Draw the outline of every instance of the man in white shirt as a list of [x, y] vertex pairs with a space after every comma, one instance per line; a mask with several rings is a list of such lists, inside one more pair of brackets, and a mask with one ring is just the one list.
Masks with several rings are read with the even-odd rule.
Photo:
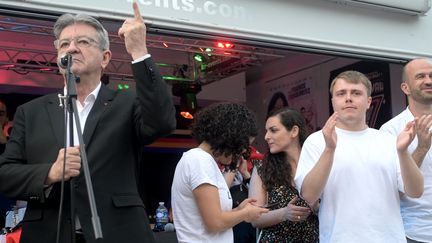
[[332, 81], [330, 89], [332, 103], [335, 113], [329, 118], [321, 131], [316, 132], [309, 136], [303, 145], [295, 178], [295, 182], [303, 198], [311, 205], [321, 199], [319, 212], [320, 238], [320, 243], [335, 242], [342, 242], [359, 243], [406, 242], [401, 218], [399, 210], [399, 191], [411, 197], [420, 197], [423, 191], [423, 177], [407, 149], [415, 135], [415, 128], [413, 122], [408, 123], [397, 139], [387, 133], [368, 127], [366, 123], [366, 112], [371, 102], [371, 84], [367, 77], [361, 73], [354, 71], [347, 71], [340, 74]]
[[432, 242], [432, 156], [431, 143], [432, 133], [429, 132], [432, 124], [432, 60], [425, 58], [416, 58], [406, 64], [403, 70], [401, 88], [408, 98], [408, 107], [398, 115], [383, 125], [380, 129], [396, 135], [402, 130], [407, 122], [415, 120], [417, 136], [408, 148], [418, 166], [422, 172], [424, 177], [424, 194], [419, 198], [411, 198], [404, 195], [401, 196], [401, 213], [403, 220], [406, 235], [408, 243], [415, 243]]

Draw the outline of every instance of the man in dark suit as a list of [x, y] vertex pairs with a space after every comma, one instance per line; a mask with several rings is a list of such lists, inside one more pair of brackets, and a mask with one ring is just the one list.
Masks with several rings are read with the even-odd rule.
[[[14, 127], [4, 154], [0, 158], [0, 192], [14, 198], [28, 201], [27, 210], [22, 223], [21, 242], [55, 242], [56, 237], [62, 169], [65, 165], [65, 181], [73, 180], [73, 187], [66, 186], [64, 208], [60, 226], [60, 243], [71, 242], [71, 219], [76, 217], [87, 242], [150, 242], [154, 241], [145, 210], [137, 189], [136, 170], [143, 145], [151, 143], [159, 137], [170, 133], [175, 127], [175, 109], [166, 85], [147, 51], [146, 42], [146, 28], [136, 3], [133, 2], [134, 18], [127, 19], [117, 33], [125, 42], [126, 49], [133, 59], [132, 68], [136, 84], [136, 93], [131, 91], [114, 91], [101, 84], [101, 76], [111, 57], [107, 32], [96, 19], [82, 14], [75, 15], [67, 14], [61, 16], [54, 25], [55, 43], [59, 58], [70, 52], [73, 58], [71, 71], [81, 79], [77, 85], [77, 106], [93, 185], [97, 208], [100, 218], [103, 235], [103, 241], [95, 241], [84, 177], [81, 167], [81, 157], [77, 141], [63, 149], [64, 140], [68, 141], [68, 132], [65, 136], [64, 111], [59, 105], [57, 94], [48, 95], [34, 100], [17, 108], [14, 120]], [[71, 217], [70, 208], [69, 187], [75, 195], [75, 217]]]
[[[5, 131], [5, 127], [8, 122], [8, 119], [6, 103], [2, 100], [0, 98], [0, 153], [1, 155], [4, 151], [7, 140], [8, 135]], [[0, 193], [0, 230], [4, 228], [5, 226], [5, 220], [7, 211], [11, 210], [13, 204], [12, 200], [11, 200]]]

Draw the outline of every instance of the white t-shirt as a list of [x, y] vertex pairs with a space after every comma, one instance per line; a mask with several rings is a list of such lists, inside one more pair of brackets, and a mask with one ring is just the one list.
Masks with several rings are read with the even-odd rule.
[[[406, 236], [411, 239], [422, 242], [432, 242], [432, 149], [429, 149], [420, 168], [424, 177], [424, 194], [419, 198], [411, 198], [405, 195], [401, 195], [401, 212], [404, 224]], [[403, 130], [408, 122], [414, 120], [414, 117], [408, 108], [407, 109], [383, 125], [380, 130], [386, 131], [396, 136]], [[416, 136], [408, 148], [408, 152], [412, 152], [416, 149], [418, 142], [417, 137]]]
[[221, 243], [226, 243], [233, 242], [233, 233], [232, 229], [216, 233], [211, 233], [207, 231], [203, 220], [200, 214], [199, 209], [193, 194], [193, 190], [199, 186], [206, 183], [214, 186], [218, 188], [220, 200], [220, 204], [223, 211], [232, 211], [232, 201], [229, 189], [225, 180], [216, 162], [211, 155], [199, 148], [194, 148], [184, 153], [176, 167], [171, 191], [174, 222], [179, 243], [185, 242], [190, 243], [196, 242]]
[[[336, 128], [337, 142], [332, 168], [321, 198], [319, 213], [319, 230], [321, 243], [333, 242], [352, 243], [380, 243], [387, 242], [391, 243], [406, 242], [402, 221], [399, 209], [399, 191], [403, 192], [403, 184], [400, 174], [400, 167], [396, 149], [396, 139], [387, 133], [370, 128], [360, 131], [348, 131]], [[309, 136], [303, 145], [295, 178], [296, 185], [300, 191], [304, 178], [314, 166], [320, 157], [325, 147], [325, 143], [322, 131], [318, 131]]]

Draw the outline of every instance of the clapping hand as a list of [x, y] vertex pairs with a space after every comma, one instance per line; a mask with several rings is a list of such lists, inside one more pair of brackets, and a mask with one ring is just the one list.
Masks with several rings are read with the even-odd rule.
[[432, 139], [432, 134], [431, 130], [432, 126], [432, 115], [428, 114], [430, 115], [425, 115], [418, 117], [415, 118], [415, 127], [416, 133], [418, 140], [418, 147], [423, 149], [426, 151], [430, 150]]
[[336, 147], [337, 141], [337, 137], [335, 129], [336, 124], [338, 117], [338, 113], [336, 112], [329, 117], [324, 126], [322, 129], [322, 133], [323, 133], [326, 144], [326, 147], [333, 149], [337, 148]]
[[398, 136], [397, 139], [397, 148], [398, 152], [406, 152], [408, 147], [413, 140], [416, 134], [415, 127], [415, 121], [410, 121], [412, 122], [408, 122], [405, 127]]

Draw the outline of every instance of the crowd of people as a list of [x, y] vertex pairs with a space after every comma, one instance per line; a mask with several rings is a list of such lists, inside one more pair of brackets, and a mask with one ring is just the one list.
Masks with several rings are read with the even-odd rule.
[[[423, 192], [423, 177], [407, 148], [415, 137], [416, 128], [413, 120], [407, 123], [397, 137], [376, 129], [370, 128], [366, 125], [366, 112], [370, 105], [372, 87], [370, 82], [366, 76], [356, 71], [347, 71], [338, 75], [332, 82], [330, 86], [331, 100], [335, 112], [329, 118], [321, 131], [311, 134], [304, 143], [300, 157], [295, 178], [296, 185], [301, 195], [310, 205], [319, 201], [320, 205], [318, 214], [319, 222], [320, 242], [406, 242], [402, 221], [400, 214], [399, 193], [412, 197], [420, 197]], [[351, 224], [355, 221], [355, 227]]]
[[[409, 104], [406, 110], [382, 126], [380, 130], [368, 127], [366, 123], [366, 113], [371, 103], [372, 86], [370, 80], [362, 73], [355, 71], [345, 71], [336, 76], [330, 84], [330, 93], [334, 113], [329, 117], [322, 129], [309, 135], [304, 120], [299, 111], [286, 107], [273, 110], [268, 114], [265, 127], [268, 150], [263, 159], [254, 165], [248, 188], [248, 197], [236, 208], [225, 207], [225, 213], [236, 211], [248, 204], [270, 209], [247, 219], [257, 230], [256, 242], [396, 242], [423, 243], [432, 241], [431, 159], [429, 154], [432, 135], [432, 60], [418, 57], [404, 67], [401, 89], [407, 95]], [[237, 171], [231, 172], [223, 185], [203, 181], [188, 185], [196, 175], [196, 171], [189, 171], [201, 166], [199, 160], [187, 159], [187, 151], [177, 166], [173, 187], [174, 219], [180, 227], [177, 231], [179, 242], [192, 242], [192, 238], [201, 242], [225, 241], [219, 234], [226, 233], [226, 221], [218, 222], [223, 214], [221, 207], [233, 177], [241, 171], [241, 175], [250, 176], [243, 167], [244, 160], [227, 152], [222, 164], [235, 164]], [[230, 126], [223, 126], [223, 133], [218, 125], [210, 125], [210, 118], [202, 118], [199, 112], [194, 128], [205, 129], [215, 137], [208, 137], [229, 146], [233, 137], [242, 138], [237, 132], [242, 131], [244, 144], [238, 148], [247, 149], [246, 141], [256, 137], [242, 130], [249, 126], [238, 118], [228, 121], [219, 118], [214, 110], [214, 120], [222, 121]], [[213, 213], [206, 212], [209, 208], [195, 208], [194, 220], [202, 221], [199, 235], [194, 233], [197, 229], [187, 228], [183, 225], [193, 220], [182, 205], [199, 205], [204, 198], [186, 201], [202, 190], [212, 190], [221, 197], [204, 197], [217, 201]], [[223, 176], [217, 168], [220, 151], [213, 146], [206, 146], [206, 157], [210, 157], [213, 176], [222, 182]], [[179, 190], [179, 184], [183, 187], [187, 185], [187, 191]], [[209, 214], [217, 221], [208, 222]], [[205, 237], [203, 232], [211, 233], [211, 238]], [[222, 228], [215, 228], [211, 223], [217, 224]], [[236, 220], [246, 220], [239, 215]], [[210, 113], [211, 108], [203, 110]], [[205, 125], [201, 119], [207, 119]], [[240, 120], [242, 125], [236, 124]]]
[[[243, 104], [226, 102], [213, 104], [200, 110], [196, 115], [191, 128], [193, 138], [198, 142], [198, 146], [184, 153], [177, 165], [172, 183], [171, 202], [177, 240], [181, 242], [397, 242], [421, 243], [432, 242], [432, 59], [418, 58], [407, 63], [403, 70], [401, 88], [408, 100], [408, 107], [377, 130], [366, 125], [366, 113], [371, 104], [372, 84], [365, 75], [356, 71], [344, 71], [334, 78], [330, 86], [331, 103], [334, 111], [319, 131], [308, 134], [307, 124], [301, 112], [289, 107], [285, 98], [275, 97], [269, 107], [264, 129], [268, 150], [259, 156], [252, 144], [259, 130], [254, 112]], [[162, 136], [170, 134], [175, 127], [175, 109], [166, 85], [146, 47], [146, 26], [135, 1], [133, 7], [134, 17], [125, 20], [118, 32], [131, 58], [133, 74], [137, 84], [136, 92], [111, 90], [99, 81], [111, 58], [108, 33], [98, 20], [84, 14], [63, 14], [54, 25], [55, 45], [59, 58], [69, 54], [73, 57], [71, 71], [81, 79], [76, 85], [78, 99], [65, 102], [76, 102], [80, 123], [72, 124], [71, 113], [58, 106], [58, 94], [44, 96], [16, 108], [11, 136], [0, 133], [0, 196], [27, 201], [26, 213], [20, 225], [22, 229], [20, 242], [91, 242], [102, 242], [95, 237], [82, 166], [83, 152], [88, 159], [103, 235], [103, 242], [155, 242], [137, 186], [136, 170], [142, 156], [140, 148]], [[8, 120], [5, 102], [0, 101], [0, 124], [3, 128]], [[78, 143], [79, 131], [83, 131], [83, 144]], [[63, 201], [63, 211], [59, 211], [59, 203]], [[245, 227], [234, 228], [242, 223]], [[60, 68], [63, 75], [67, 71]]]

